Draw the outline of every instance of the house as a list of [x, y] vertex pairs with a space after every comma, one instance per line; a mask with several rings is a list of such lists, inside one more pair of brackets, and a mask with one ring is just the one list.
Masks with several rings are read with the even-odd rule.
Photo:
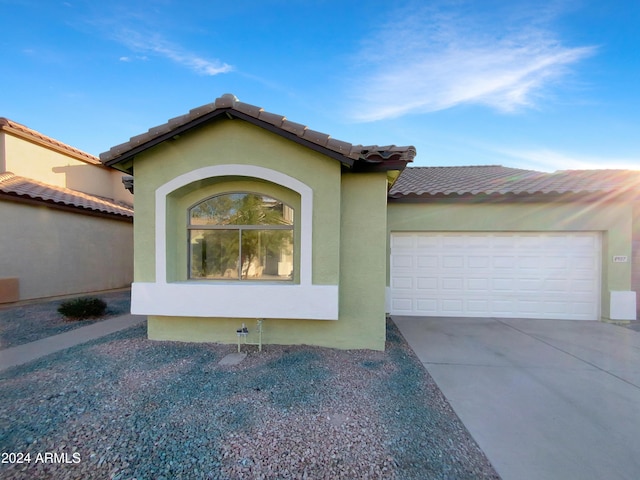
[[107, 290], [129, 286], [133, 278], [133, 195], [124, 188], [121, 173], [103, 166], [98, 158], [56, 140], [9, 119], [0, 118], [0, 256], [0, 303]]
[[390, 279], [390, 311], [395, 314], [482, 317], [558, 318], [577, 320], [617, 319], [636, 319], [636, 293], [631, 291], [640, 274], [640, 264], [638, 260], [640, 171], [608, 170], [559, 171], [552, 174], [497, 166], [475, 167], [435, 167], [407, 169], [390, 189], [388, 208], [388, 226], [391, 244]]
[[263, 318], [263, 342], [278, 344], [307, 344], [343, 348], [384, 349], [386, 312], [393, 315], [486, 316], [517, 316], [530, 318], [607, 319], [636, 307], [631, 301], [633, 205], [638, 205], [638, 172], [560, 172], [553, 174], [495, 167], [406, 168], [416, 154], [414, 147], [352, 145], [242, 102], [228, 94], [110, 149], [99, 157], [104, 164], [135, 176], [135, 268], [132, 290], [132, 313], [148, 315], [148, 336], [153, 339], [236, 343], [238, 328]]

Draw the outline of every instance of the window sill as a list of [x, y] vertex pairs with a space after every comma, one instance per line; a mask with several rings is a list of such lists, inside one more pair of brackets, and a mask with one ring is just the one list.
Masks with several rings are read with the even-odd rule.
[[268, 284], [264, 283], [189, 281], [169, 284], [133, 282], [132, 287], [131, 313], [143, 315], [238, 318], [270, 318], [291, 319], [338, 320], [339, 289], [337, 285], [302, 285], [276, 282]]
[[230, 285], [236, 286], [240, 285], [243, 286], [266, 285], [287, 286], [298, 285], [292, 280], [263, 280], [247, 279], [243, 280], [213, 279], [190, 279], [188, 280], [175, 282], [171, 282], [172, 284], [187, 285], [231, 286]]

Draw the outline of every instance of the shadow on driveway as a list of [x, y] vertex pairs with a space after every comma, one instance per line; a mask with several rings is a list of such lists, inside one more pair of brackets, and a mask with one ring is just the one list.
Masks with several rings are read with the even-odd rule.
[[465, 425], [504, 480], [575, 479], [636, 479], [640, 471], [640, 458], [637, 454], [640, 428], [640, 332], [601, 322], [512, 319], [398, 317], [393, 320]]

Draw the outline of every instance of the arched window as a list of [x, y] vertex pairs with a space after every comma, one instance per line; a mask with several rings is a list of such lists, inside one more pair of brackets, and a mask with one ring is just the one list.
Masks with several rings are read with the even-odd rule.
[[293, 280], [294, 212], [292, 208], [281, 201], [265, 195], [246, 192], [234, 192], [213, 196], [189, 208], [188, 226], [189, 244], [189, 279], [236, 280], [264, 280], [289, 281]]

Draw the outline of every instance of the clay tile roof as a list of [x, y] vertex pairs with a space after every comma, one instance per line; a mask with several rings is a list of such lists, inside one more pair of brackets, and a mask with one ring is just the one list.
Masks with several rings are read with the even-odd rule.
[[293, 122], [281, 115], [268, 112], [259, 107], [241, 102], [232, 94], [226, 94], [209, 104], [193, 109], [187, 114], [171, 119], [167, 123], [150, 129], [146, 132], [131, 138], [128, 142], [115, 146], [108, 151], [101, 154], [100, 159], [105, 165], [112, 166], [130, 159], [139, 153], [185, 131], [215, 118], [225, 113], [231, 117], [241, 118], [319, 151], [339, 160], [346, 166], [356, 169], [378, 168], [382, 170], [401, 170], [417, 155], [414, 146], [399, 147], [393, 146], [380, 147], [376, 145], [366, 146], [352, 144], [332, 138], [328, 135], [311, 129], [304, 125]]
[[8, 132], [26, 139], [46, 147], [66, 154], [90, 164], [101, 165], [100, 160], [96, 157], [83, 151], [68, 145], [38, 132], [23, 125], [6, 118], [0, 116], [0, 130]]
[[390, 198], [439, 196], [500, 195], [577, 194], [600, 193], [605, 194], [631, 192], [640, 196], [640, 171], [628, 170], [571, 170], [548, 173], [492, 165], [488, 166], [436, 167], [415, 167], [405, 169], [394, 184], [389, 193]]
[[54, 204], [129, 218], [133, 218], [133, 208], [128, 205], [70, 189], [51, 185], [24, 177], [17, 176], [10, 172], [2, 172], [0, 176], [0, 194], [41, 201]]

